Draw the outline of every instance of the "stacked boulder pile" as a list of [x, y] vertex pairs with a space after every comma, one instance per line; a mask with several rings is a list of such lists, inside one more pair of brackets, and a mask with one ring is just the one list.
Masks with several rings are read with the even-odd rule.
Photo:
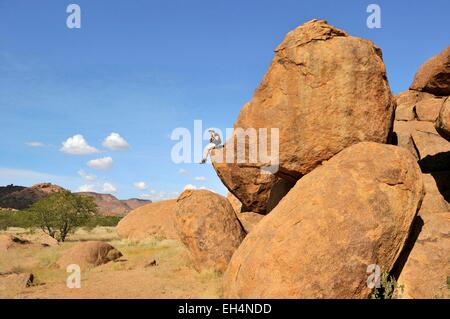
[[394, 129], [397, 137], [398, 145], [407, 149], [415, 156], [422, 170], [425, 188], [425, 196], [418, 217], [415, 243], [401, 272], [399, 280], [405, 287], [405, 296], [416, 298], [429, 298], [442, 296], [442, 291], [446, 291], [446, 285], [441, 280], [450, 275], [450, 143], [450, 45], [440, 53], [427, 61], [418, 70], [408, 91], [400, 93], [396, 98], [397, 103], [396, 118]]
[[[166, 218], [165, 228], [169, 223], [189, 251], [196, 270], [212, 269], [223, 273], [223, 294], [225, 298], [369, 298], [373, 292], [373, 285], [368, 285], [369, 269], [378, 269], [395, 277], [405, 287], [404, 298], [431, 298], [443, 295], [450, 272], [450, 166], [450, 161], [445, 160], [450, 153], [448, 95], [450, 89], [449, 48], [423, 65], [418, 72], [409, 91], [392, 97], [380, 49], [370, 41], [354, 37], [322, 20], [312, 20], [288, 33], [276, 50], [272, 63], [250, 101], [244, 105], [234, 126], [236, 134], [223, 147], [213, 152], [213, 166], [229, 192], [227, 198], [206, 190], [187, 190], [159, 217]], [[245, 140], [244, 148], [236, 148], [239, 130], [279, 128], [278, 169], [269, 174], [265, 170], [267, 158], [249, 159], [250, 139]], [[139, 228], [139, 219], [157, 220], [158, 218], [130, 213], [137, 218], [132, 224]], [[234, 150], [232, 160], [223, 160], [228, 150]], [[134, 233], [149, 234], [155, 232], [133, 229]], [[120, 231], [124, 237], [130, 236], [131, 231]], [[149, 222], [144, 228], [155, 229]], [[126, 216], [120, 224], [127, 225]]]

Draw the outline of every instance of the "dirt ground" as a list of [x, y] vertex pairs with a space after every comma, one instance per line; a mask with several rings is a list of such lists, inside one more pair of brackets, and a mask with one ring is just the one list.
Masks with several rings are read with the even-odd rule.
[[[157, 238], [141, 243], [135, 243], [122, 240], [118, 237], [113, 227], [98, 227], [90, 231], [79, 230], [64, 243], [56, 247], [44, 247], [37, 245], [21, 248], [14, 248], [0, 254], [0, 273], [32, 273], [35, 278], [34, 283], [31, 287], [12, 289], [0, 286], [0, 298], [137, 298], [221, 298], [221, 275], [211, 271], [196, 272], [190, 263], [187, 251], [180, 242], [161, 238]], [[122, 252], [123, 256], [117, 262], [111, 262], [89, 270], [81, 271], [81, 288], [67, 288], [66, 279], [69, 274], [65, 269], [59, 269], [55, 262], [63, 252], [79, 242], [89, 240], [101, 240], [109, 243]], [[1, 233], [8, 233], [33, 241], [40, 233], [36, 231], [21, 229], [10, 229]], [[155, 259], [157, 266], [148, 266]]]

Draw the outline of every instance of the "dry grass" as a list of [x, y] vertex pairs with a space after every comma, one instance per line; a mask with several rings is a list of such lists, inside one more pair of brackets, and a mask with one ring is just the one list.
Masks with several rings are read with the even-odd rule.
[[[32, 272], [35, 277], [36, 285], [17, 291], [0, 291], [0, 298], [221, 298], [221, 275], [211, 271], [196, 272], [191, 265], [187, 251], [181, 243], [177, 241], [158, 238], [144, 242], [138, 243], [121, 240], [112, 227], [98, 227], [90, 231], [82, 229], [71, 235], [68, 241], [57, 247], [42, 247], [36, 244], [26, 248], [9, 249], [6, 253], [0, 254], [0, 272]], [[94, 240], [107, 241], [123, 253], [123, 257], [118, 261], [112, 262], [81, 273], [81, 289], [68, 289], [65, 282], [68, 275], [65, 270], [57, 267], [56, 262], [63, 252], [79, 242]], [[7, 232], [32, 241], [39, 236], [40, 232], [21, 229], [9, 229]], [[157, 266], [150, 265], [155, 259]]]

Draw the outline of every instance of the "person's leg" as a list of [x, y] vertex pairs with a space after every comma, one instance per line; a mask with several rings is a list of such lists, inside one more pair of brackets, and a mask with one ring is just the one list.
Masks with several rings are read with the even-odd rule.
[[214, 143], [210, 143], [205, 147], [204, 152], [204, 157], [203, 155], [202, 163], [205, 163], [209, 155], [211, 150], [215, 148], [216, 145]]

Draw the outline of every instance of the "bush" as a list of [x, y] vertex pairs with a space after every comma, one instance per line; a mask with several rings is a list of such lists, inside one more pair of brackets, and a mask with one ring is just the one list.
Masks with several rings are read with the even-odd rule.
[[[37, 217], [35, 212], [31, 211], [18, 211], [2, 210], [0, 207], [0, 230], [5, 230], [9, 227], [30, 228], [30, 229], [37, 228], [41, 228], [41, 220]], [[94, 214], [83, 220], [79, 220], [79, 224], [75, 227], [85, 227], [88, 229], [92, 229], [98, 226], [115, 227], [122, 218], [118, 216], [103, 216], [96, 214]]]
[[66, 236], [77, 228], [82, 225], [97, 214], [97, 206], [92, 198], [75, 195], [68, 191], [61, 192], [52, 194], [45, 198], [40, 200], [31, 206], [29, 210], [34, 221], [45, 233], [61, 242], [65, 241]]
[[9, 227], [14, 227], [27, 228], [36, 227], [32, 213], [25, 211], [17, 211], [1, 210], [0, 208], [0, 230], [5, 230]]
[[89, 218], [83, 225], [79, 225], [85, 227], [88, 229], [92, 229], [98, 226], [113, 227], [115, 227], [122, 218], [123, 217], [115, 216], [104, 216], [99, 215]]
[[380, 288], [376, 288], [372, 294], [370, 299], [396, 299], [400, 297], [404, 290], [404, 286], [398, 284], [394, 277], [390, 276], [386, 271], [381, 275], [380, 282]]

